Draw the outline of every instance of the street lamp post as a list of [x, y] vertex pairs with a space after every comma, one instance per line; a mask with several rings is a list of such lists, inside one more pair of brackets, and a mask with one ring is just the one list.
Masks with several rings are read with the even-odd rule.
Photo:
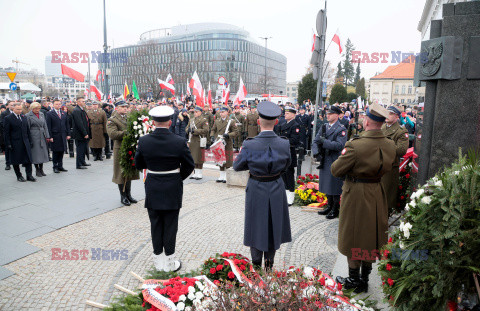
[[[110, 93], [109, 90], [109, 75], [107, 74], [107, 70], [110, 59], [107, 55], [108, 50], [107, 41], [106, 19], [106, 11], [105, 0], [103, 0], [104, 12], [104, 57], [103, 57], [105, 72], [105, 89], [107, 99]], [[109, 60], [108, 61], [108, 62], [105, 61]]]
[[264, 90], [264, 94], [267, 94], [267, 40], [273, 37], [260, 37], [260, 38], [265, 40], [265, 73]]

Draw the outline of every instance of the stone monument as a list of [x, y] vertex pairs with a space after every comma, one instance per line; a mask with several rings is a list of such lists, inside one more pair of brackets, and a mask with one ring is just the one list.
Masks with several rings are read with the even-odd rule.
[[418, 87], [422, 81], [426, 82], [425, 105], [421, 139], [421, 148], [415, 152], [419, 155], [419, 166], [418, 183], [422, 184], [437, 173], [442, 167], [450, 165], [458, 156], [458, 149], [462, 148], [463, 153], [473, 148], [479, 151], [480, 145], [480, 0], [471, 2], [451, 3], [443, 5], [443, 20], [434, 20], [431, 24], [430, 40], [423, 41], [421, 45], [421, 58], [416, 60], [415, 75], [415, 83]]

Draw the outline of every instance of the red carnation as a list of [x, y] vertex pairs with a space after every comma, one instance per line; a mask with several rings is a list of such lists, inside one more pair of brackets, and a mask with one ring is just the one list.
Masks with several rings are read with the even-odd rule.
[[132, 158], [131, 156], [130, 160], [134, 160], [133, 156]]
[[401, 200], [405, 200], [403, 199], [406, 197], [402, 196], [400, 198]]
[[314, 178], [317, 179], [320, 177], [318, 175], [314, 175]]
[[387, 264], [386, 266], [386, 270], [389, 271], [392, 269], [392, 265], [391, 264]]
[[340, 290], [342, 289], [342, 284], [341, 283], [337, 283], [337, 289]]
[[393, 286], [393, 285], [395, 281], [389, 278], [388, 277], [387, 283], [388, 283], [390, 287]]
[[405, 176], [407, 179], [410, 178], [410, 174], [406, 174]]
[[132, 166], [135, 166], [135, 163], [132, 163]]
[[403, 189], [403, 186], [401, 185], [399, 185], [399, 189]]
[[133, 154], [132, 151], [128, 151], [128, 154], [131, 155]]
[[304, 176], [300, 176], [301, 179], [304, 180], [305, 180], [305, 177]]
[[217, 271], [219, 271], [223, 269], [223, 265], [218, 265], [216, 268]]
[[239, 267], [241, 271], [247, 270], [245, 269], [247, 268], [243, 265], [242, 265]]
[[391, 236], [388, 240], [388, 243], [392, 243], [393, 242], [393, 238]]
[[228, 277], [231, 279], [233, 279], [235, 276], [233, 272], [231, 270], [228, 274]]
[[325, 286], [326, 282], [325, 284], [325, 277], [322, 277], [319, 281], [322, 286]]
[[214, 280], [213, 283], [218, 286], [220, 285], [220, 281], [218, 280]]
[[210, 271], [211, 274], [215, 274], [216, 273], [216, 269], [215, 268], [211, 268]]

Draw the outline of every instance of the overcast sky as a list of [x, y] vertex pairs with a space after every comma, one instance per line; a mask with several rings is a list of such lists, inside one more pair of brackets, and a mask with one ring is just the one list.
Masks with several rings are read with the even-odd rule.
[[[287, 82], [299, 80], [305, 74], [311, 54], [312, 35], [318, 10], [324, 7], [324, 0], [298, 0], [294, 1], [276, 0], [250, 0], [230, 1], [208, 0], [204, 1], [188, 0], [160, 1], [148, 0], [107, 0], [107, 20], [108, 44], [113, 47], [133, 44], [137, 42], [141, 33], [149, 30], [168, 27], [175, 25], [203, 22], [221, 22], [243, 27], [255, 38], [267, 36], [273, 38], [268, 41], [268, 47], [287, 57]], [[0, 67], [10, 67], [14, 58], [30, 65], [18, 65], [24, 69], [35, 69], [44, 73], [44, 58], [53, 51], [59, 50], [70, 53], [75, 52], [86, 52], [102, 50], [103, 42], [103, 0], [0, 0], [0, 40], [1, 44]], [[420, 47], [420, 33], [417, 28], [425, 2], [424, 0], [329, 0], [327, 6], [328, 22], [327, 45], [338, 28], [343, 42], [349, 37], [357, 49], [367, 53], [396, 51], [411, 52], [418, 52]], [[368, 79], [376, 73], [384, 70], [389, 64], [361, 64], [362, 75]], [[332, 44], [327, 54], [327, 58], [335, 68], [340, 58], [337, 45]], [[86, 73], [86, 67], [79, 64], [70, 64], [73, 68]]]

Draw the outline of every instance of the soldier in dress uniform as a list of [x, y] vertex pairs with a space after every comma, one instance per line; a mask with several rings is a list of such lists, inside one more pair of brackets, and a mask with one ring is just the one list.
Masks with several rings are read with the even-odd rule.
[[343, 181], [339, 178], [332, 176], [330, 169], [331, 165], [340, 155], [341, 150], [343, 149], [347, 140], [347, 130], [339, 121], [339, 115], [342, 111], [338, 106], [331, 106], [327, 113], [327, 119], [328, 123], [323, 124], [318, 133], [312, 145], [312, 154], [322, 163], [321, 159], [323, 156], [323, 166], [319, 166], [319, 191], [326, 194], [328, 201], [328, 207], [324, 210], [317, 213], [321, 215], [327, 215], [326, 219], [333, 219], [338, 217], [340, 205], [340, 195], [342, 192]]
[[89, 142], [89, 146], [93, 152], [94, 161], [103, 161], [102, 150], [105, 146], [105, 139], [104, 135], [107, 134], [107, 127], [106, 129], [107, 119], [106, 114], [103, 110], [99, 108], [99, 104], [97, 102], [93, 102], [90, 110], [88, 110], [87, 114], [90, 120], [91, 132], [92, 136]]
[[195, 170], [193, 175], [189, 178], [199, 180], [203, 178], [202, 172], [203, 166], [205, 159], [205, 148], [200, 146], [201, 137], [206, 139], [209, 132], [209, 123], [203, 115], [203, 109], [200, 107], [195, 107], [194, 111], [193, 116], [189, 121], [186, 131], [188, 138], [188, 145], [194, 160], [195, 166]]
[[401, 113], [395, 106], [391, 106], [387, 108], [389, 114], [382, 128], [384, 135], [394, 141], [396, 148], [396, 158], [392, 170], [384, 175], [382, 178], [382, 184], [387, 196], [388, 208], [390, 212], [396, 210], [398, 189], [399, 183], [399, 160], [406, 152], [409, 146], [409, 137], [407, 129], [401, 126], [398, 121], [400, 117]]
[[355, 289], [355, 293], [367, 292], [369, 275], [375, 258], [359, 260], [354, 253], [354, 249], [360, 249], [360, 254], [366, 250], [370, 253], [374, 250], [380, 250], [387, 242], [388, 220], [388, 209], [385, 191], [381, 182], [382, 176], [392, 169], [396, 156], [396, 150], [395, 143], [384, 135], [381, 129], [383, 123], [389, 112], [378, 104], [372, 104], [367, 109], [363, 124], [365, 131], [362, 135], [347, 142], [339, 158], [331, 165], [331, 171], [334, 176], [345, 178], [343, 188], [339, 222], [338, 245], [339, 252], [347, 257], [349, 269], [349, 278], [337, 277], [337, 282], [343, 284], [345, 289]]
[[122, 174], [120, 164], [120, 149], [123, 138], [127, 130], [127, 114], [128, 104], [123, 100], [116, 103], [116, 111], [108, 121], [107, 124], [107, 131], [109, 136], [114, 142], [114, 156], [113, 173], [112, 182], [118, 185], [119, 190], [121, 197], [121, 203], [126, 206], [130, 206], [133, 203], [138, 203], [131, 195], [131, 180], [135, 180], [139, 179], [139, 174], [130, 180], [126, 179]]
[[213, 127], [214, 120], [214, 116], [210, 107], [206, 107], [204, 110], [203, 115], [204, 117], [207, 121], [209, 125], [209, 132], [210, 132], [212, 127]]
[[285, 109], [284, 122], [280, 125], [277, 124], [278, 128], [277, 135], [288, 138], [290, 143], [291, 163], [286, 172], [282, 176], [285, 186], [288, 204], [289, 206], [293, 204], [295, 196], [295, 167], [297, 167], [297, 160], [296, 149], [300, 143], [300, 128], [298, 124], [295, 119], [296, 109], [292, 107], [286, 107]]
[[240, 110], [240, 106], [236, 105], [234, 108], [234, 112], [232, 115], [232, 117], [235, 122], [235, 123], [237, 130], [237, 136], [234, 141], [234, 148], [238, 151], [242, 145], [243, 143], [243, 138], [246, 118], [245, 117], [241, 112]]
[[289, 214], [284, 182], [281, 176], [288, 168], [291, 162], [290, 147], [288, 139], [277, 136], [273, 131], [274, 125], [279, 121], [275, 120], [282, 113], [277, 105], [268, 101], [260, 102], [258, 107], [261, 132], [258, 136], [246, 139], [234, 163], [235, 171], [250, 170], [250, 175], [246, 189], [244, 239], [244, 246], [250, 246], [253, 266], [262, 266], [262, 257], [265, 261], [264, 265], [266, 269], [272, 269], [274, 262], [275, 253], [282, 243], [292, 242]]
[[232, 167], [233, 161], [233, 139], [237, 137], [238, 132], [235, 124], [235, 120], [229, 118], [229, 109], [225, 107], [220, 108], [220, 113], [219, 118], [216, 119], [212, 128], [210, 135], [214, 140], [223, 139], [225, 141], [225, 145], [226, 163], [220, 167], [220, 173], [219, 177], [216, 182], [226, 183], [226, 169]]
[[149, 113], [152, 117], [156, 128], [154, 132], [139, 139], [135, 157], [135, 164], [138, 170], [147, 169], [147, 177], [145, 183], [145, 191], [146, 195], [145, 204], [150, 220], [153, 249], [154, 265], [157, 270], [166, 272], [177, 271], [181, 268], [181, 261], [175, 259], [175, 252], [176, 236], [178, 228], [179, 211], [182, 206], [183, 182], [194, 170], [194, 162], [187, 144], [186, 139], [172, 133], [169, 129], [172, 123], [171, 119], [174, 113], [173, 107], [165, 106], [152, 108]]
[[247, 135], [247, 137], [251, 138], [257, 136], [259, 132], [259, 128], [258, 123], [259, 115], [256, 110], [256, 105], [254, 104], [252, 105], [251, 106], [251, 112], [247, 114], [245, 123]]
[[306, 151], [307, 147], [307, 141], [310, 119], [309, 115], [305, 114], [306, 108], [305, 106], [301, 106], [299, 109], [299, 114], [297, 114], [296, 119], [296, 120], [300, 127], [300, 139], [301, 147], [303, 147]]

